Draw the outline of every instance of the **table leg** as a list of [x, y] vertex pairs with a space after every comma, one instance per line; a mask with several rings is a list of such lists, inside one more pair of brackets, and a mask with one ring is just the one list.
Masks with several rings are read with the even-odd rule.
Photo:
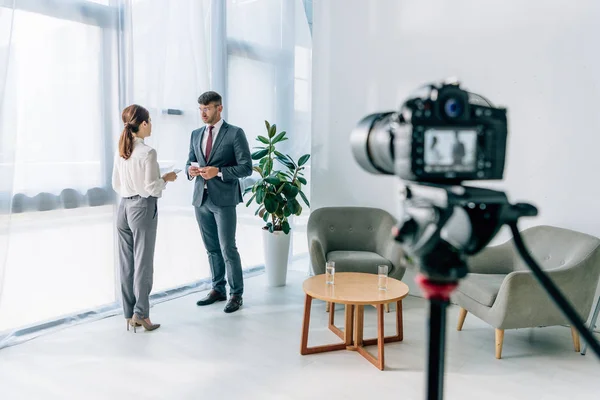
[[367, 345], [366, 341], [360, 344], [357, 344], [356, 349], [361, 355], [379, 369], [382, 370], [384, 369], [384, 345], [385, 341], [384, 336], [384, 304], [380, 304], [376, 306], [377, 311], [378, 333], [378, 338], [375, 340], [378, 345], [378, 356], [377, 358], [372, 355], [363, 347]]
[[[396, 335], [392, 336], [384, 337], [384, 342], [387, 343], [402, 341], [403, 339], [403, 322], [402, 303], [402, 299], [396, 303]], [[369, 346], [373, 345], [378, 344], [378, 338], [372, 339], [364, 339], [364, 346]]]
[[[305, 355], [312, 354], [345, 349], [347, 348], [346, 340], [342, 343], [308, 347], [308, 339], [310, 320], [310, 314], [312, 302], [312, 297], [307, 294], [305, 297], [305, 301], [301, 341], [300, 354]], [[330, 315], [330, 321], [334, 321], [333, 320]]]

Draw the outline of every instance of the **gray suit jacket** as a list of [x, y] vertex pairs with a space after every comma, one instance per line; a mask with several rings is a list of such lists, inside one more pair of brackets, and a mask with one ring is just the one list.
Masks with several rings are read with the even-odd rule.
[[[246, 135], [242, 129], [224, 121], [214, 143], [208, 160], [205, 159], [201, 146], [206, 127], [202, 127], [193, 131], [191, 135], [188, 160], [186, 164], [186, 174], [191, 181], [188, 170], [192, 162], [198, 162], [200, 167], [209, 166], [218, 167], [222, 173], [222, 180], [219, 176], [206, 181], [209, 199], [217, 206], [235, 206], [243, 201], [241, 185], [239, 180], [252, 175], [252, 159]], [[196, 176], [192, 205], [199, 207], [202, 204], [205, 180], [200, 176]]]

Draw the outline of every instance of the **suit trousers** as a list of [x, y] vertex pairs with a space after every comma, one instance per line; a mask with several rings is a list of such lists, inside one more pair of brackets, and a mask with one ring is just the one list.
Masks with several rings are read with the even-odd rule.
[[158, 218], [157, 213], [157, 197], [151, 197], [145, 198], [140, 196], [135, 196], [128, 198], [123, 198], [120, 203], [117, 220], [121, 289], [124, 314], [126, 318], [131, 318], [134, 312], [141, 318], [149, 318], [149, 297], [153, 283], [153, 267]]
[[236, 232], [237, 218], [235, 206], [216, 206], [210, 199], [206, 190], [201, 205], [195, 207], [195, 213], [205, 247], [208, 254], [212, 277], [212, 288], [221, 294], [226, 295], [226, 285], [225, 272], [227, 272], [227, 278], [229, 282], [231, 295], [242, 295], [244, 287], [241, 260], [236, 244]]

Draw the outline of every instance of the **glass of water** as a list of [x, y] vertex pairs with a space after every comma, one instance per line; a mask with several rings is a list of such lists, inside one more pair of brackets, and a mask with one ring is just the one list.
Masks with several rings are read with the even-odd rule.
[[379, 265], [378, 268], [378, 289], [381, 290], [387, 290], [388, 278], [388, 272], [389, 268], [388, 265]]
[[330, 284], [332, 285], [334, 284], [335, 266], [335, 262], [329, 260], [326, 264], [326, 272], [325, 270], [326, 276], [326, 284]]

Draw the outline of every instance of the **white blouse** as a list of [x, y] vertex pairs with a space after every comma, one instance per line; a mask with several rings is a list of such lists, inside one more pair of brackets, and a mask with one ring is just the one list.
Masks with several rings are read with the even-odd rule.
[[118, 150], [115, 156], [112, 180], [113, 189], [122, 197], [131, 197], [137, 195], [146, 198], [150, 196], [157, 197], [161, 197], [163, 191], [166, 187], [167, 182], [161, 178], [159, 165], [157, 161], [157, 155], [156, 150], [145, 144], [142, 138], [134, 138], [134, 147], [130, 158], [126, 160], [120, 156]]

